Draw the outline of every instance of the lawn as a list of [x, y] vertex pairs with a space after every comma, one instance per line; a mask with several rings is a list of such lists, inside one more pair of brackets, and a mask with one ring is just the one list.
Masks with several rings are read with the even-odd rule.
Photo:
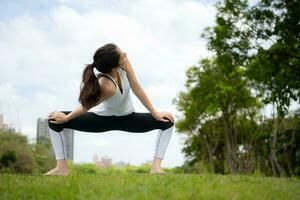
[[225, 175], [195, 174], [176, 174], [172, 173], [151, 175], [146, 173], [130, 173], [119, 171], [103, 171], [95, 174], [81, 173], [73, 173], [66, 177], [58, 176], [27, 175], [21, 174], [0, 174], [0, 199], [10, 200], [11, 199], [80, 199], [84, 200], [89, 199], [113, 199], [117, 200], [124, 199], [151, 199], [155, 200], [160, 199], [210, 199], [240, 199], [244, 200], [251, 199], [273, 199], [285, 199], [289, 200], [296, 199], [300, 199], [300, 182], [299, 178], [273, 178], [254, 175], [235, 175], [237, 176]]

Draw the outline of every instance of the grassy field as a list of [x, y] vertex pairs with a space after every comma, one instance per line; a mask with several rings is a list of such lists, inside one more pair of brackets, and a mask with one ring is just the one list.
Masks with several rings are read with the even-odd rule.
[[117, 170], [109, 170], [89, 171], [89, 173], [77, 169], [75, 174], [73, 171], [68, 177], [56, 176], [28, 175], [20, 174], [0, 174], [0, 199], [10, 200], [11, 199], [80, 199], [84, 200], [89, 199], [113, 199], [117, 200], [126, 199], [151, 199], [155, 200], [160, 199], [186, 199], [190, 200], [199, 199], [206, 199], [210, 200], [215, 199], [240, 199], [244, 200], [251, 199], [273, 199], [288, 199], [286, 200], [300, 199], [300, 182], [299, 178], [271, 178], [259, 176], [251, 176], [239, 175], [235, 176], [225, 175], [191, 174], [178, 174], [172, 173], [151, 175], [147, 173], [136, 173]]

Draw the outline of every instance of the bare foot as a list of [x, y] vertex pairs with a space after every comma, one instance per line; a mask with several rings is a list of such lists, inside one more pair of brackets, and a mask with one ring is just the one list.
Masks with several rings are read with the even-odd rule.
[[44, 175], [52, 175], [67, 176], [68, 174], [68, 169], [63, 169], [55, 168], [43, 174]]
[[156, 168], [151, 168], [150, 173], [151, 174], [165, 174], [166, 172], [159, 168], [160, 169]]

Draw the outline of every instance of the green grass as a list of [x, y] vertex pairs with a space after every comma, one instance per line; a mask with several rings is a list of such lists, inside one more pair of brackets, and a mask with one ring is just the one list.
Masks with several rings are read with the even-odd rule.
[[0, 199], [10, 200], [11, 199], [80, 199], [84, 200], [89, 199], [113, 199], [117, 200], [124, 199], [173, 199], [183, 199], [187, 200], [202, 199], [240, 199], [244, 200], [251, 199], [273, 199], [288, 199], [286, 200], [300, 199], [300, 180], [297, 178], [272, 178], [268, 177], [239, 175], [235, 176], [225, 175], [191, 174], [178, 174], [170, 173], [162, 175], [161, 174], [151, 175], [147, 173], [138, 173], [114, 170], [106, 170], [92, 171], [92, 173], [83, 173], [79, 170], [74, 170], [78, 172], [73, 173], [66, 177], [58, 176], [27, 175], [21, 174], [0, 174]]

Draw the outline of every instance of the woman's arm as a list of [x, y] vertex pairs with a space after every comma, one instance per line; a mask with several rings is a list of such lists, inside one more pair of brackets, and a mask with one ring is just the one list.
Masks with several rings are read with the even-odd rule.
[[127, 60], [125, 64], [124, 62], [124, 66], [127, 76], [129, 82], [132, 90], [135, 95], [137, 96], [144, 106], [148, 109], [150, 113], [154, 113], [157, 112], [156, 110], [150, 101], [145, 92], [137, 80], [137, 79], [134, 72], [132, 67], [131, 64], [127, 58]]
[[[110, 97], [114, 95], [116, 89], [114, 85], [112, 84], [110, 80], [105, 79], [103, 80], [99, 78], [98, 81], [99, 84], [102, 92], [100, 99], [97, 104], [99, 104], [105, 100], [109, 99]], [[83, 108], [83, 107], [81, 104], [80, 106], [67, 115], [67, 121], [68, 121], [88, 111], [90, 109]]]
[[81, 105], [67, 115], [67, 121], [68, 121], [84, 113], [88, 111], [89, 109], [82, 108], [84, 107]]
[[131, 64], [128, 59], [126, 53], [123, 53], [121, 58], [120, 60], [120, 64], [126, 72], [127, 77], [133, 92], [139, 99], [142, 103], [150, 112], [153, 117], [160, 121], [164, 121], [167, 122], [168, 120], [174, 123], [174, 119], [173, 115], [169, 112], [164, 111], [158, 112], [151, 103], [143, 89], [139, 83], [136, 77], [133, 69]]
[[157, 112], [156, 110], [148, 98], [145, 92], [141, 86], [140, 85], [136, 85], [134, 89], [133, 90], [134, 93], [139, 99], [142, 103], [149, 111], [151, 113]]
[[65, 113], [58, 111], [53, 112], [49, 113], [48, 118], [49, 119], [51, 123], [59, 124], [64, 123], [84, 113], [88, 111], [88, 109], [84, 109], [81, 104], [79, 107], [78, 107], [67, 115]]
[[[48, 119], [50, 119], [50, 122], [59, 124], [64, 123], [84, 113], [88, 111], [90, 109], [85, 108], [81, 105], [67, 115], [65, 113], [57, 111], [53, 112], [52, 112], [48, 115]], [[115, 94], [115, 91], [116, 89], [112, 82], [108, 80], [99, 78], [98, 82], [99, 82], [101, 90], [102, 93], [99, 102], [96, 104], [99, 104], [103, 101], [109, 98]]]

